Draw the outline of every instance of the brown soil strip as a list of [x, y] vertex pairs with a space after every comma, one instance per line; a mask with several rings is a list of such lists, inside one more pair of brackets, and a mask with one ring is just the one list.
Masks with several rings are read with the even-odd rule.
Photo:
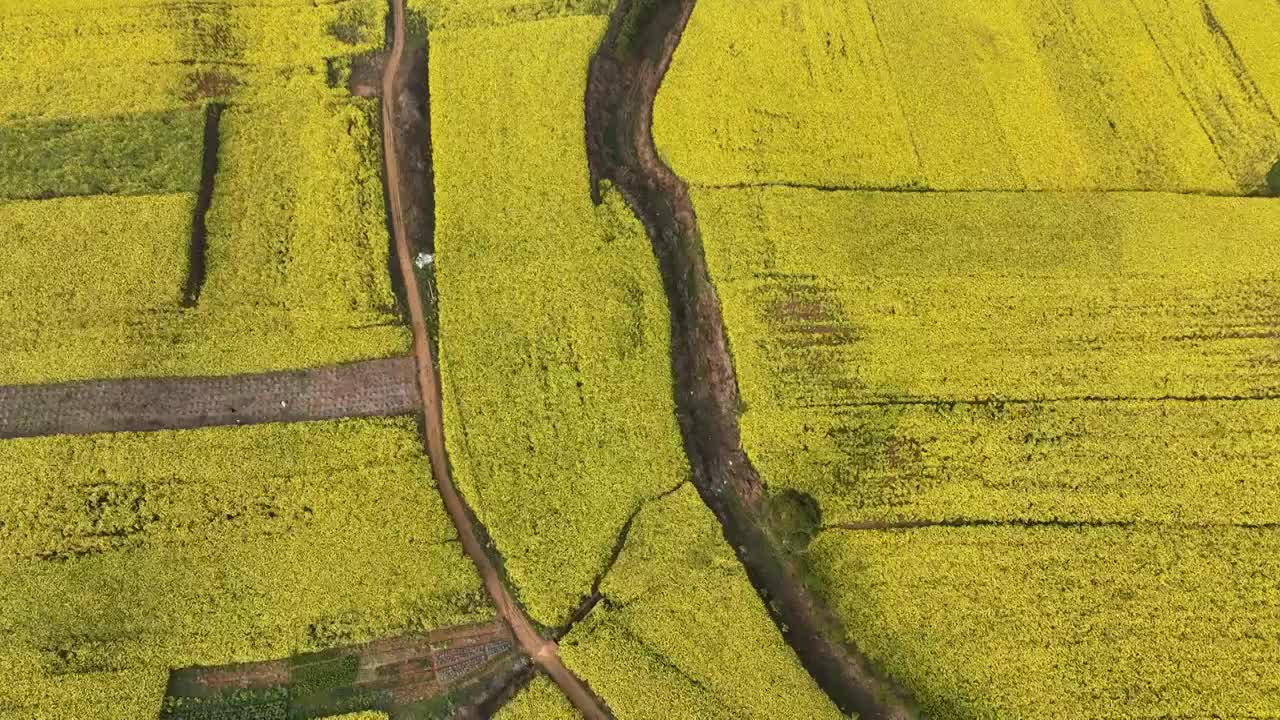
[[392, 11], [392, 46], [383, 78], [382, 108], [387, 200], [400, 277], [405, 289], [413, 334], [418, 383], [422, 401], [424, 441], [438, 489], [466, 552], [472, 559], [501, 617], [508, 622], [520, 646], [562, 690], [575, 707], [589, 720], [608, 717], [584, 683], [566, 668], [558, 656], [555, 643], [542, 638], [502, 582], [495, 565], [478, 539], [477, 529], [452, 479], [445, 448], [440, 388], [428, 335], [417, 278], [414, 274], [404, 211], [406, 189], [400, 163], [397, 113], [400, 106], [399, 98], [407, 82], [423, 82], [423, 77], [406, 81], [401, 72], [406, 59], [405, 0], [390, 0]]
[[143, 431], [409, 414], [419, 409], [414, 360], [408, 356], [315, 369], [219, 377], [192, 377], [95, 380], [43, 385], [0, 386], [0, 438], [130, 431]]
[[220, 103], [211, 103], [206, 106], [201, 182], [194, 212], [189, 250], [189, 265], [182, 306], [188, 308], [195, 307], [206, 278], [206, 251], [207, 233], [206, 218], [211, 205], [218, 165], [220, 119], [225, 106]]
[[[165, 697], [177, 699], [225, 697], [231, 691], [287, 689], [290, 709], [300, 716], [320, 714], [339, 709], [325, 707], [357, 694], [368, 698], [369, 709], [394, 710], [437, 698], [463, 689], [461, 702], [470, 705], [471, 714], [460, 713], [459, 717], [483, 717], [479, 708], [493, 701], [524, 676], [529, 663], [525, 657], [512, 655], [513, 643], [506, 623], [495, 621], [483, 624], [464, 625], [382, 639], [284, 659], [213, 666], [197, 666], [171, 670]], [[349, 682], [318, 694], [295, 686], [297, 679], [328, 674], [325, 670], [346, 665], [352, 673]], [[167, 702], [166, 707], [182, 707], [181, 703]]]
[[783, 553], [781, 543], [766, 530], [767, 498], [757, 474], [741, 447], [737, 416], [739, 395], [716, 292], [709, 278], [694, 211], [684, 182], [659, 158], [651, 134], [653, 102], [696, 0], [619, 0], [604, 41], [591, 61], [586, 99], [586, 137], [593, 198], [600, 201], [600, 182], [608, 180], [618, 187], [647, 228], [658, 261], [670, 307], [675, 396], [683, 440], [698, 491], [723, 524], [724, 532], [784, 635], [814, 679], [844, 712], [856, 712], [865, 720], [903, 720], [918, 716], [900, 690], [875, 670], [867, 659], [847, 642], [838, 618], [806, 583], [801, 569]]

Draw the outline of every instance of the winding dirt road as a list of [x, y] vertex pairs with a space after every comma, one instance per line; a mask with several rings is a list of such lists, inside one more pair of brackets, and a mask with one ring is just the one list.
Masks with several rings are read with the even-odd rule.
[[390, 0], [393, 15], [392, 46], [382, 79], [382, 113], [386, 183], [391, 228], [396, 249], [400, 277], [404, 285], [413, 333], [418, 382], [422, 401], [425, 444], [438, 489], [465, 550], [474, 563], [498, 612], [510, 626], [520, 646], [561, 689], [574, 706], [589, 720], [606, 720], [608, 716], [582, 681], [571, 672], [558, 657], [556, 644], [541, 637], [503, 584], [497, 571], [481, 544], [468, 511], [452, 480], [446, 455], [441, 407], [441, 393], [431, 349], [404, 221], [401, 175], [396, 143], [395, 106], [403, 86], [400, 75], [406, 53], [405, 14], [404, 0]]

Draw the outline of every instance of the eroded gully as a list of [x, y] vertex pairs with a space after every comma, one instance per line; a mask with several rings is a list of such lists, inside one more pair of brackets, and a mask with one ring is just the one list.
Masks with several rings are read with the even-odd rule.
[[764, 520], [767, 500], [761, 481], [741, 446], [737, 417], [739, 395], [716, 292], [709, 278], [696, 219], [685, 183], [658, 157], [651, 133], [654, 100], [696, 0], [621, 0], [612, 15], [606, 36], [590, 64], [586, 96], [586, 140], [593, 200], [601, 202], [601, 183], [607, 180], [617, 187], [646, 227], [660, 269], [670, 309], [674, 393], [683, 441], [698, 492], [720, 520], [727, 541], [732, 545], [778, 627], [815, 681], [843, 712], [855, 712], [865, 720], [905, 720], [921, 716], [903, 692], [884, 676], [846, 639], [840, 622], [767, 530]]

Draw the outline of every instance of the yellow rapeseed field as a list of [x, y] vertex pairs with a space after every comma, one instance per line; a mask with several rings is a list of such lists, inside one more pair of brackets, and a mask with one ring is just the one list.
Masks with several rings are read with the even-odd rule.
[[1236, 0], [1177, 1], [947, 0], [941, 3], [888, 0], [836, 4], [821, 0], [702, 0], [697, 6], [657, 101], [654, 133], [659, 147], [685, 179], [702, 185], [778, 182], [851, 187], [923, 187], [941, 189], [1153, 189], [1248, 193], [1258, 190], [1268, 169], [1280, 156], [1280, 60], [1272, 32], [1280, 17], [1273, 3]]
[[383, 46], [385, 0], [351, 0], [341, 3], [292, 2], [263, 4], [244, 1], [202, 4], [80, 0], [3, 0], [0, 4], [0, 64], [8, 70], [0, 78], [0, 123], [26, 118], [44, 119], [131, 114], [162, 110], [234, 95], [238, 100], [262, 92], [273, 93], [284, 78], [325, 74], [325, 59], [356, 55]]
[[608, 15], [614, 4], [612, 0], [407, 0], [408, 10], [419, 17], [431, 29], [458, 29], [470, 27], [489, 27], [557, 17], [591, 15]]
[[1280, 254], [1264, 229], [1280, 227], [1280, 205], [1269, 200], [1150, 194], [960, 193], [835, 193], [772, 187], [765, 190], [695, 190], [706, 253], [718, 288], [745, 405], [741, 418], [744, 444], [768, 484], [811, 492], [821, 503], [826, 523], [899, 518], [1143, 519], [1208, 523], [1265, 522], [1280, 518], [1280, 495], [1269, 491], [1280, 409], [1270, 398], [1280, 387], [1273, 336]]
[[156, 714], [170, 667], [270, 659], [407, 631], [482, 620], [493, 615], [471, 563], [460, 550], [430, 476], [412, 419], [274, 425], [189, 431], [9, 440], [0, 445], [0, 625], [1, 716], [27, 719], [92, 717], [131, 720]]
[[[112, 5], [100, 8], [69, 0], [37, 7], [0, 5], [0, 36], [12, 27], [23, 40], [0, 53], [34, 52], [22, 67], [35, 73], [52, 62], [63, 42], [86, 76], [119, 66], [194, 67], [186, 61], [217, 60], [216, 73], [234, 73], [233, 83], [213, 82], [213, 96], [187, 97], [178, 111], [150, 113], [125, 90], [120, 108], [67, 83], [53, 94], [84, 106], [48, 109], [11, 94], [3, 105], [25, 119], [0, 128], [0, 139], [32, 143], [0, 150], [0, 169], [14, 172], [12, 192], [52, 200], [0, 203], [0, 245], [10, 262], [0, 286], [0, 383], [44, 382], [98, 377], [228, 374], [306, 367], [394, 355], [408, 350], [409, 334], [401, 325], [387, 270], [389, 243], [384, 221], [376, 104], [327, 85], [325, 58], [361, 52], [381, 44], [385, 5], [373, 0], [322, 6], [306, 4], [215, 4], [185, 15], [164, 6]], [[207, 275], [196, 308], [181, 308], [201, 160], [203, 102], [233, 92], [236, 102], [222, 114], [218, 166], [207, 223]], [[181, 194], [141, 197], [57, 197], [98, 192], [135, 193], [180, 188]], [[176, 55], [141, 59], [135, 54], [163, 44], [151, 34], [173, 41]], [[101, 148], [101, 140], [151, 130], [112, 151]], [[159, 99], [166, 70], [156, 68], [157, 79], [144, 84]], [[74, 150], [60, 164], [42, 153]], [[154, 107], [174, 105], [171, 96]]]
[[208, 221], [208, 273], [197, 308], [181, 308], [195, 195], [191, 194], [136, 197], [103, 196], [0, 203], [0, 243], [10, 260], [0, 288], [0, 383], [25, 383], [103, 377], [222, 374], [296, 368], [394, 355], [408, 349], [408, 332], [400, 325], [386, 267], [388, 250], [370, 109], [328, 98], [322, 91], [312, 90], [313, 104], [240, 106], [224, 114], [219, 172]]
[[1039, 719], [1189, 717], [1265, 717], [1280, 706], [1280, 539], [1273, 529], [1150, 527], [1123, 528], [941, 528], [888, 532], [826, 532], [811, 545], [810, 565], [831, 589], [848, 634], [880, 666], [914, 692], [929, 717], [1035, 718]]
[[791, 648], [782, 638], [733, 551], [724, 541], [722, 528], [690, 484], [642, 509], [635, 519], [619, 558], [601, 585], [602, 601], [559, 645], [565, 661], [606, 701], [617, 717], [635, 720], [666, 720], [672, 718], [804, 718], [808, 720], [833, 720], [843, 717], [803, 669]]
[[546, 676], [540, 675], [532, 680], [529, 685], [514, 697], [494, 716], [496, 720], [578, 720], [582, 717], [557, 687]]
[[449, 450], [458, 483], [504, 559], [506, 572], [534, 619], [547, 624], [562, 623], [606, 563], [621, 526], [639, 503], [677, 485], [688, 473], [674, 414], [669, 365], [669, 321], [658, 271], [643, 229], [616, 193], [599, 209], [591, 205], [582, 130], [586, 63], [605, 26], [600, 18], [564, 18], [475, 30], [438, 32], [432, 35], [431, 63], [432, 125], [436, 181], [440, 359]]

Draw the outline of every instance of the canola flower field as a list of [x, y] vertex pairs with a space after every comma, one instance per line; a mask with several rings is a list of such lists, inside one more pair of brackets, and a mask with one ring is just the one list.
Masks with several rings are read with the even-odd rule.
[[906, 518], [1135, 519], [1214, 523], [1265, 522], [1280, 517], [1269, 480], [1277, 429], [1274, 302], [1280, 257], [1260, 228], [1280, 227], [1280, 204], [1270, 199], [1147, 194], [1023, 193], [824, 193], [806, 189], [694, 190], [705, 248], [720, 295], [746, 407], [740, 418], [746, 448], [769, 483], [809, 492], [821, 502], [826, 523]]
[[843, 717], [800, 665], [793, 651], [783, 640], [715, 519], [691, 485], [686, 484], [673, 494], [647, 505], [637, 513], [619, 557], [600, 587], [603, 597], [598, 607], [560, 643], [565, 662], [603, 696], [617, 716], [641, 720], [673, 718], [799, 718], [833, 720]]
[[833, 3], [700, 1], [656, 102], [654, 131], [659, 151], [688, 182], [737, 373], [743, 446], [772, 496], [795, 492], [814, 501], [818, 528], [802, 557], [858, 647], [918, 701], [928, 717], [1261, 717], [1280, 705], [1276, 647], [1280, 592], [1273, 561], [1280, 510], [1271, 480], [1277, 460], [1276, 250], [1266, 241], [1280, 226], [1280, 203], [1263, 187], [1280, 159], [1280, 59], [1271, 30], [1280, 19], [1273, 5], [1233, 1], [1104, 3], [1039, 0]]
[[598, 209], [591, 205], [582, 132], [585, 65], [605, 26], [602, 19], [586, 16], [431, 34], [432, 125], [437, 195], [436, 259], [440, 300], [440, 361], [449, 449], [457, 482], [504, 561], [506, 572], [534, 620], [551, 626], [564, 622], [605, 566], [621, 527], [638, 504], [678, 485], [689, 474], [676, 427], [671, 389], [668, 316], [659, 275], [643, 229], [616, 194]]
[[494, 716], [496, 720], [580, 720], [581, 716], [552, 682], [546, 676], [540, 675], [536, 677]]
[[[1280, 568], [1276, 568], [1280, 421], [1276, 304], [1280, 199], [1260, 197], [1280, 170], [1280, 5], [1244, 0], [699, 1], [656, 103], [654, 132], [661, 155], [689, 182], [742, 396], [742, 442], [773, 497], [812, 499], [818, 527], [793, 551], [843, 621], [846, 635], [934, 718], [1268, 717], [1280, 704]], [[408, 0], [414, 33], [428, 31], [440, 354], [448, 447], [456, 478], [521, 604], [549, 631], [595, 589], [600, 602], [560, 640], [559, 654], [619, 719], [843, 717], [799, 663], [689, 479], [673, 403], [668, 305], [646, 232], [613, 189], [592, 206], [583, 138], [585, 73], [614, 3], [603, 0]], [[0, 384], [146, 375], [222, 374], [305, 367], [403, 353], [409, 346], [389, 280], [377, 106], [344, 87], [353, 64], [385, 44], [386, 0], [0, 0], [0, 348]], [[0, 452], [0, 719], [156, 717], [170, 668], [278, 658], [379, 637], [494, 617], [436, 493], [413, 420], [402, 418], [2, 441]], [[497, 715], [504, 720], [579, 717], [559, 691], [541, 675]], [[190, 303], [191, 243], [203, 222], [207, 261], [197, 303]]]
[[[408, 333], [400, 326], [387, 269], [388, 245], [379, 172], [376, 104], [349, 96], [340, 79], [349, 57], [381, 46], [385, 5], [369, 0], [322, 6], [299, 2], [258, 5], [247, 3], [90, 3], [69, 1], [0, 4], [0, 35], [17, 40], [0, 48], [0, 61], [16, 69], [0, 81], [6, 101], [0, 114], [0, 170], [8, 181], [0, 194], [0, 243], [13, 270], [0, 279], [0, 384], [146, 375], [228, 374], [296, 368], [389, 356], [408, 349]], [[225, 107], [217, 131], [217, 169], [207, 216], [207, 273], [196, 307], [184, 307], [209, 102]]]
[[0, 446], [0, 617], [1, 717], [17, 719], [86, 717], [131, 719], [156, 716], [170, 668], [268, 659], [415, 630], [488, 619], [493, 611], [435, 493], [412, 419], [349, 421], [4, 441]]
[[1277, 158], [1280, 125], [1280, 63], [1273, 29], [1280, 25], [1280, 9], [1273, 3], [1244, 0], [1083, 0], [982, 0], [829, 2], [825, 0], [699, 0], [659, 95], [653, 120], [656, 142], [677, 173], [697, 184], [791, 183], [858, 188], [1189, 190], [1231, 194], [1256, 192]]

